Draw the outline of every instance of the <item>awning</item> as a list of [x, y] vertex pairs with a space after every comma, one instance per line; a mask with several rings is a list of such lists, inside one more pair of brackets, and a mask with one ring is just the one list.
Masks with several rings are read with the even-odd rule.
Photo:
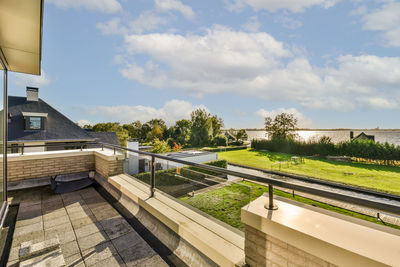
[[[0, 56], [9, 71], [40, 75], [41, 69], [41, 56], [42, 34], [43, 10], [43, 0], [0, 0]], [[0, 63], [0, 69], [4, 69], [2, 65]]]

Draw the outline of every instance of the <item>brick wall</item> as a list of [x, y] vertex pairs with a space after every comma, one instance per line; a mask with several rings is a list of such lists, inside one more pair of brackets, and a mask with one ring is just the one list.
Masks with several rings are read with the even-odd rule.
[[334, 265], [293, 246], [286, 243], [270, 235], [268, 235], [250, 226], [246, 225], [245, 228], [245, 245], [246, 263], [251, 266], [315, 266], [317, 267], [322, 266], [329, 267]]
[[85, 155], [79, 155], [60, 157], [50, 157], [37, 159], [17, 160], [8, 160], [8, 181], [16, 181], [33, 178], [37, 178], [51, 176], [59, 174], [66, 174], [70, 173], [87, 171], [95, 169], [95, 163], [94, 154], [89, 154]]
[[123, 173], [123, 168], [124, 160], [122, 159], [118, 159], [110, 160], [102, 158], [103, 157], [96, 156], [95, 159], [95, 165], [96, 171], [104, 177], [107, 178], [114, 175], [121, 174]]

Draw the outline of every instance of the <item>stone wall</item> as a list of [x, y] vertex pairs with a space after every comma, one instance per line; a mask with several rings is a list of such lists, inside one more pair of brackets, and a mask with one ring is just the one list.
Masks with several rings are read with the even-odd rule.
[[17, 160], [8, 161], [8, 181], [16, 181], [34, 178], [51, 176], [59, 174], [64, 174], [87, 171], [94, 170], [95, 168], [95, 160], [93, 154], [86, 155], [76, 156], [54, 157], [40, 158], [35, 159]]
[[[95, 170], [105, 177], [123, 173], [124, 155], [114, 155], [108, 151], [96, 151], [92, 150], [76, 151], [59, 151], [43, 152], [27, 153], [23, 155], [10, 154], [8, 158], [8, 181], [13, 184], [17, 184], [23, 181], [32, 181], [38, 178], [43, 178], [56, 175], [74, 173]], [[0, 165], [0, 171], [2, 171], [2, 164]]]
[[123, 168], [124, 160], [122, 159], [107, 159], [96, 155], [95, 160], [95, 165], [96, 171], [104, 177], [107, 178], [111, 176], [121, 174], [124, 172]]
[[306, 266], [325, 267], [336, 266], [306, 252], [302, 250], [271, 236], [264, 233], [250, 226], [246, 225], [245, 230], [245, 245], [246, 263], [252, 266]]

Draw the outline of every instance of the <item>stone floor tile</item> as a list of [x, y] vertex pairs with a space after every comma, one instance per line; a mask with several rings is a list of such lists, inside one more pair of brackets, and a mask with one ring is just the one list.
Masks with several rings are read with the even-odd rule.
[[13, 260], [15, 261], [8, 261], [7, 265], [5, 266], [8, 267], [19, 267], [19, 261], [17, 260]]
[[100, 244], [83, 252], [82, 253], [83, 259], [86, 265], [89, 266], [108, 258], [118, 253], [110, 241], [108, 241]]
[[44, 233], [45, 235], [45, 239], [49, 239], [53, 238], [58, 237], [60, 244], [63, 244], [76, 240], [76, 237], [71, 224], [70, 223], [66, 223], [66, 224], [59, 225], [54, 227], [50, 229], [45, 229]]
[[140, 260], [136, 263], [127, 263], [127, 265], [128, 267], [132, 266], [149, 267], [156, 267], [154, 266], [161, 267], [166, 267], [170, 266], [157, 254], [146, 258], [142, 260]]
[[33, 232], [39, 231], [43, 231], [43, 223], [41, 220], [40, 222], [24, 226], [18, 227], [15, 228], [14, 232], [14, 236], [18, 236], [27, 234]]
[[140, 262], [145, 262], [143, 261], [149, 260], [154, 256], [157, 254], [154, 251], [147, 243], [143, 241], [144, 242], [139, 242], [132, 246], [124, 250], [120, 251], [118, 251], [124, 261], [127, 265], [128, 266], [138, 266]]
[[25, 220], [34, 218], [42, 216], [42, 211], [40, 210], [34, 210], [30, 211], [31, 210], [23, 212], [18, 212], [17, 219], [18, 220]]
[[100, 232], [95, 233], [88, 236], [78, 239], [78, 244], [80, 248], [81, 251], [84, 251], [88, 249], [96, 246], [100, 244], [109, 240], [108, 236], [106, 235], [104, 231], [100, 231]]
[[68, 215], [71, 221], [77, 220], [78, 219], [94, 217], [94, 216], [91, 212], [89, 213], [84, 211], [80, 211], [78, 212], [68, 213]]
[[29, 241], [36, 242], [42, 242], [44, 239], [44, 231], [42, 230], [40, 231], [30, 232], [30, 233], [18, 236], [13, 236], [12, 248], [13, 247], [19, 247], [21, 243]]
[[79, 239], [86, 236], [93, 234], [102, 230], [103, 230], [102, 226], [98, 222], [96, 223], [88, 224], [80, 228], [76, 229], [74, 229], [76, 235], [78, 239]]
[[84, 212], [88, 214], [90, 214], [92, 213], [89, 207], [83, 202], [81, 203], [75, 203], [71, 205], [66, 208], [68, 213], [70, 214], [78, 212]]
[[61, 250], [65, 258], [76, 254], [80, 254], [79, 246], [78, 245], [77, 241], [73, 241], [63, 244], [60, 245]]
[[103, 227], [105, 232], [106, 232], [110, 239], [114, 239], [130, 232], [134, 231], [130, 224], [125, 221], [121, 221], [123, 222], [108, 225], [105, 227]]
[[100, 196], [100, 195], [93, 187], [89, 187], [79, 191], [80, 195], [85, 199], [96, 196]]
[[33, 224], [37, 223], [42, 222], [42, 216], [37, 216], [32, 218], [26, 219], [21, 219], [16, 221], [15, 227], [20, 227]]
[[[64, 260], [67, 267], [85, 267], [84, 261], [83, 261], [81, 256], [80, 253], [67, 257], [64, 257]], [[110, 265], [109, 267], [111, 267]]]
[[119, 252], [124, 250], [137, 244], [138, 243], [145, 242], [140, 236], [138, 233], [134, 231], [121, 236], [117, 238], [112, 240], [112, 242], [114, 246], [117, 250]]
[[15, 248], [11, 248], [10, 251], [8, 261], [11, 262], [9, 261], [14, 261], [19, 259], [19, 249], [21, 248], [17, 247], [13, 247]]
[[64, 209], [59, 209], [55, 211], [53, 211], [44, 215], [43, 216], [43, 220], [45, 221], [49, 221], [55, 219], [56, 219], [63, 216], [67, 216], [67, 211]]
[[110, 206], [102, 209], [97, 210], [93, 210], [93, 213], [98, 221], [104, 220], [105, 219], [114, 217], [119, 216], [119, 214], [115, 209]]
[[66, 215], [63, 216], [49, 220], [49, 221], [44, 220], [44, 229], [46, 230], [60, 225], [65, 224], [70, 222], [69, 217]]
[[18, 212], [24, 213], [22, 212], [37, 210], [37, 211], [41, 211], [42, 206], [40, 201], [31, 201], [29, 202], [24, 202], [19, 205], [19, 207]]
[[33, 267], [31, 266], [39, 267], [60, 266], [65, 266], [65, 263], [64, 258], [61, 252], [61, 250], [55, 250], [57, 251], [52, 251], [41, 255], [37, 257], [20, 262], [19, 266], [22, 267]]
[[101, 261], [96, 262], [94, 265], [86, 265], [89, 266], [103, 267], [118, 266], [126, 266], [126, 265], [119, 255], [114, 255], [110, 257]]
[[60, 246], [58, 238], [53, 238], [55, 239], [50, 239], [42, 241], [43, 242], [34, 243], [31, 241], [26, 242], [22, 243], [21, 244], [19, 252], [19, 257], [20, 261], [32, 258], [42, 254], [56, 250], [58, 250]]
[[72, 225], [75, 231], [80, 228], [86, 225], [94, 223], [97, 221], [95, 217], [93, 216], [87, 216], [85, 217], [72, 220], [71, 218], [71, 221]]

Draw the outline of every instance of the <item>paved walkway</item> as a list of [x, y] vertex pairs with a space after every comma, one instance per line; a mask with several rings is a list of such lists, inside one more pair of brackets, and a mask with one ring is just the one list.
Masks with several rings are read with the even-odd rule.
[[[18, 266], [18, 262], [23, 266], [62, 266], [63, 262], [67, 266], [73, 266], [77, 267], [86, 266], [167, 266], [160, 256], [150, 247], [118, 212], [106, 201], [99, 194], [93, 187], [74, 192], [58, 195], [52, 193], [49, 189], [33, 190], [15, 195], [10, 199], [11, 203], [20, 202], [8, 266]], [[35, 247], [53, 243], [56, 239], [63, 257], [57, 251], [50, 253], [46, 251], [31, 258], [27, 262], [26, 258], [20, 258], [20, 248], [30, 246], [31, 252]]]

